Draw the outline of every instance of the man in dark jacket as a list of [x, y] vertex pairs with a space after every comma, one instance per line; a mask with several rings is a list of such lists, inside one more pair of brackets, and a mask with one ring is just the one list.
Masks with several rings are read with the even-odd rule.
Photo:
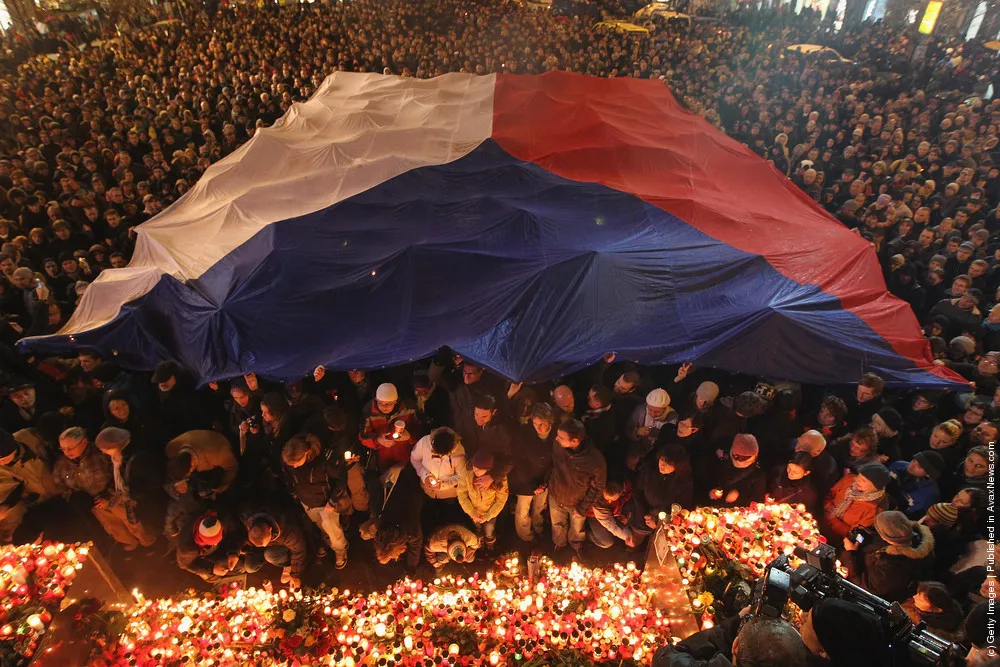
[[715, 482], [709, 494], [710, 501], [719, 506], [746, 506], [755, 501], [763, 501], [766, 490], [766, 476], [758, 462], [759, 448], [755, 436], [748, 434], [738, 434], [733, 441], [729, 458], [723, 462], [715, 478]]
[[298, 589], [301, 585], [301, 577], [307, 565], [307, 543], [301, 528], [297, 521], [272, 503], [262, 503], [256, 502], [245, 504], [240, 513], [240, 520], [246, 530], [248, 543], [244, 547], [246, 568], [248, 572], [257, 572], [265, 562], [282, 568], [281, 583], [288, 584], [291, 589]]
[[[384, 501], [367, 534], [373, 537], [377, 560], [382, 564], [386, 564], [406, 555], [405, 566], [408, 573], [413, 574], [419, 564], [423, 546], [423, 536], [421, 522], [421, 513], [425, 496], [418, 476], [412, 464], [408, 462], [392, 466], [382, 477]], [[366, 537], [366, 531], [363, 527], [362, 536]]]
[[587, 438], [585, 427], [578, 420], [572, 419], [558, 427], [553, 450], [553, 467], [549, 485], [549, 506], [553, 540], [557, 549], [565, 547], [568, 543], [578, 552], [585, 538], [585, 523], [587, 514], [604, 488], [606, 480], [606, 466], [604, 458]]
[[499, 465], [505, 469], [509, 469], [511, 441], [505, 426], [497, 415], [498, 410], [493, 396], [486, 394], [480, 394], [473, 397], [471, 420], [463, 419], [460, 423], [464, 425], [465, 431], [456, 429], [460, 437], [468, 459], [472, 458], [478, 451], [488, 451], [496, 457]]
[[210, 416], [206, 414], [205, 403], [200, 400], [193, 384], [176, 363], [171, 361], [164, 361], [157, 364], [152, 380], [157, 386], [158, 403], [157, 410], [159, 421], [162, 425], [164, 439], [169, 440], [187, 431], [210, 428], [212, 425]]
[[848, 426], [852, 430], [861, 426], [866, 426], [870, 424], [872, 418], [884, 405], [883, 400], [884, 380], [875, 373], [865, 373], [861, 378], [854, 394], [844, 397], [848, 410]]
[[763, 616], [754, 618], [741, 626], [741, 616], [735, 616], [712, 628], [696, 633], [675, 645], [659, 649], [653, 657], [652, 667], [729, 667], [740, 664], [791, 667], [806, 667], [808, 660], [808, 651], [802, 639], [792, 626], [783, 620]]
[[512, 467], [508, 479], [510, 493], [516, 496], [515, 513], [515, 528], [520, 539], [531, 542], [543, 531], [543, 513], [548, 501], [548, 483], [552, 468], [553, 445], [556, 432], [554, 426], [555, 416], [550, 405], [546, 403], [537, 403], [532, 409], [530, 424], [521, 427], [512, 441]]
[[819, 499], [825, 498], [831, 487], [840, 479], [841, 472], [835, 459], [827, 449], [827, 442], [822, 433], [816, 430], [810, 430], [802, 434], [796, 441], [795, 449], [796, 453], [802, 452], [807, 453], [814, 459], [810, 469]]
[[218, 583], [224, 577], [246, 574], [245, 564], [241, 556], [246, 537], [245, 531], [231, 511], [223, 505], [217, 505], [194, 516], [182, 527], [178, 539], [176, 557], [178, 566], [201, 577], [205, 582]]
[[346, 490], [340, 458], [330, 449], [324, 449], [316, 435], [297, 435], [288, 440], [282, 451], [283, 473], [287, 488], [292, 495], [302, 506], [309, 519], [320, 528], [329, 546], [334, 552], [337, 570], [345, 567], [347, 562], [347, 540], [340, 522], [340, 515], [350, 507], [350, 500]]
[[333, 460], [344, 467], [342, 478], [345, 482], [351, 500], [353, 511], [366, 513], [369, 509], [369, 493], [364, 475], [364, 469], [360, 462], [360, 454], [362, 447], [358, 439], [358, 430], [345, 409], [338, 403], [325, 408], [306, 422], [303, 431], [317, 437], [320, 441], [323, 451], [329, 453]]
[[426, 434], [436, 428], [449, 425], [451, 421], [451, 413], [450, 398], [445, 388], [437, 385], [424, 375], [414, 376], [413, 385], [415, 397], [415, 407], [417, 419], [423, 426], [423, 430]]
[[891, 602], [905, 600], [916, 592], [917, 585], [929, 571], [934, 558], [934, 539], [929, 527], [909, 520], [902, 512], [892, 510], [880, 513], [875, 519], [876, 539], [868, 541], [860, 548], [856, 541], [844, 538], [844, 547], [850, 553], [847, 559], [848, 577], [850, 581]]
[[746, 432], [747, 420], [760, 416], [767, 410], [769, 403], [764, 397], [754, 391], [746, 391], [735, 397], [725, 397], [718, 402], [708, 436], [708, 440], [713, 448], [723, 448], [732, 443], [733, 439], [737, 434]]
[[689, 509], [694, 506], [693, 476], [688, 455], [682, 446], [676, 444], [667, 446], [657, 451], [638, 473], [633, 495], [635, 500], [636, 512], [633, 523], [636, 531], [642, 534], [648, 534], [655, 530], [659, 513], [671, 511], [672, 506], [676, 504]]
[[588, 437], [605, 458], [609, 468], [620, 470], [624, 470], [625, 462], [625, 452], [623, 448], [617, 446], [617, 435], [615, 419], [612, 409], [613, 394], [611, 390], [602, 385], [594, 385], [588, 390], [587, 404], [588, 410], [582, 415], [581, 420], [585, 427]]
[[[489, 395], [493, 397], [495, 402], [505, 400], [506, 394], [504, 383], [473, 362], [465, 360], [462, 366], [461, 385], [454, 389], [451, 395], [451, 413], [453, 426], [465, 443], [467, 433], [471, 433], [475, 428], [474, 411], [477, 397], [484, 395]], [[476, 452], [467, 448], [467, 454], [471, 457]], [[500, 409], [503, 405], [495, 404], [493, 409]]]
[[948, 325], [946, 332], [948, 339], [968, 333], [977, 338], [981, 329], [982, 314], [978, 308], [978, 304], [983, 299], [980, 289], [972, 288], [957, 298], [947, 298], [940, 301], [931, 309], [929, 317], [942, 316], [947, 319]]
[[66, 400], [61, 400], [55, 397], [54, 392], [49, 391], [45, 385], [22, 379], [12, 379], [8, 386], [8, 398], [0, 409], [0, 426], [13, 433], [24, 428], [36, 426], [40, 417], [47, 412], [58, 410], [67, 404]]

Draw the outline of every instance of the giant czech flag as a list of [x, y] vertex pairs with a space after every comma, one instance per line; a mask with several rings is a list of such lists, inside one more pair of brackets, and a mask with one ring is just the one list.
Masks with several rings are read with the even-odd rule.
[[687, 361], [772, 378], [824, 384], [852, 382], [872, 370], [894, 385], [951, 386], [961, 378], [931, 363], [929, 348], [909, 307], [888, 294], [873, 250], [745, 147], [682, 108], [659, 81], [591, 78], [562, 72], [536, 76], [481, 76], [450, 74], [429, 80], [339, 72], [329, 77], [308, 103], [295, 104], [280, 121], [210, 168], [183, 199], [138, 229], [136, 254], [127, 269], [104, 271], [60, 334], [25, 340], [24, 347], [41, 353], [88, 345], [116, 355], [124, 365], [147, 369], [164, 357], [181, 361], [203, 382], [251, 371], [282, 379], [298, 378], [320, 364], [337, 369], [372, 369], [425, 357], [444, 344], [514, 380], [543, 381], [593, 363], [608, 351], [649, 365]]

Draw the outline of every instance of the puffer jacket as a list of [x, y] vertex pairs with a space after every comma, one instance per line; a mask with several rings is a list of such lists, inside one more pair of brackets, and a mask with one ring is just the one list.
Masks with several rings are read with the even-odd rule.
[[506, 477], [495, 478], [493, 483], [482, 489], [476, 487], [474, 483], [475, 477], [470, 464], [463, 470], [459, 480], [458, 489], [458, 500], [463, 510], [471, 517], [482, 516], [488, 521], [498, 516], [506, 503], [509, 493], [508, 485]]

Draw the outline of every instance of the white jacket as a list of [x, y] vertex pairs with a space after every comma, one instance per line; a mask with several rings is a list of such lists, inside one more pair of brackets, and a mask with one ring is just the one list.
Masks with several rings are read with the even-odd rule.
[[[423, 489], [429, 497], [443, 499], [456, 498], [458, 494], [458, 484], [461, 471], [466, 468], [466, 461], [465, 450], [459, 441], [450, 453], [441, 457], [434, 453], [431, 444], [433, 435], [442, 429], [436, 429], [429, 434], [423, 437], [418, 441], [411, 452], [410, 460], [422, 482]], [[429, 484], [427, 480], [432, 474], [437, 481], [436, 485]]]

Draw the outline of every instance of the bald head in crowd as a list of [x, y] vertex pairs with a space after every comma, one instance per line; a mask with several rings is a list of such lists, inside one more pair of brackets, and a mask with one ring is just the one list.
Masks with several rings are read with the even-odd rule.
[[822, 453], [826, 447], [826, 440], [822, 433], [816, 430], [809, 430], [802, 434], [797, 440], [795, 448], [795, 452], [804, 452], [810, 454], [810, 456], [815, 457]]

